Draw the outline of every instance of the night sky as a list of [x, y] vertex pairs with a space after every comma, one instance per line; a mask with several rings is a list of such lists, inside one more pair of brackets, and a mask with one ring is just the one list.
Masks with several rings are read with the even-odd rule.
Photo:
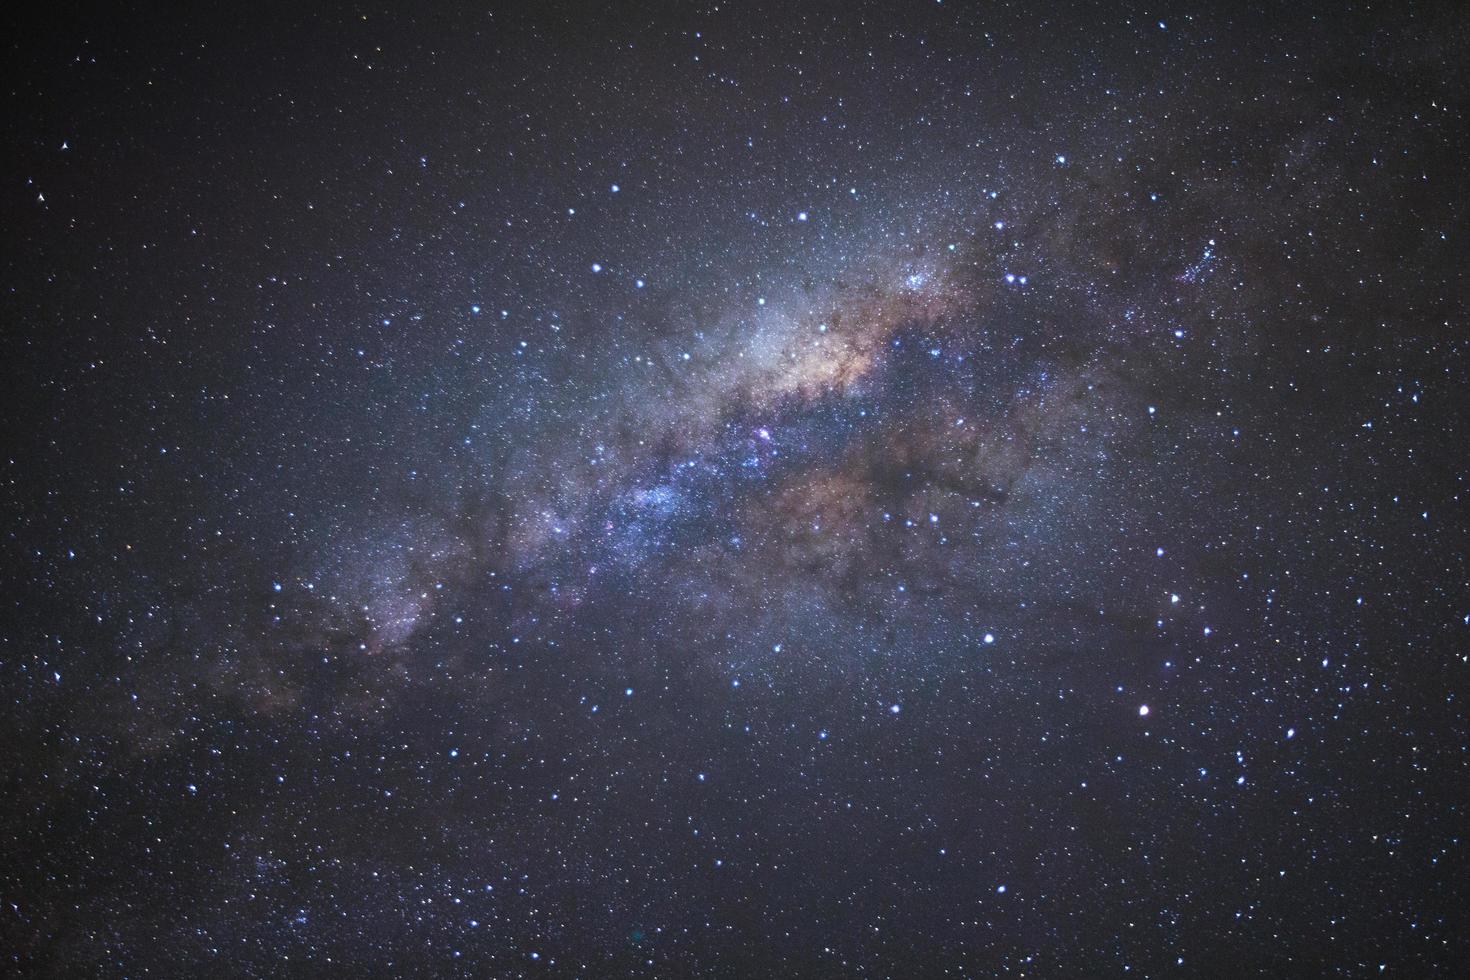
[[1167, 7], [913, 1], [727, 3], [333, 6], [210, 3], [182, 16], [132, 9], [93, 20], [57, 5], [6, 17], [0, 598], [0, 972], [42, 976], [1463, 977], [1470, 961], [1470, 550], [1465, 499], [1470, 468], [1470, 9], [1458, 3]]

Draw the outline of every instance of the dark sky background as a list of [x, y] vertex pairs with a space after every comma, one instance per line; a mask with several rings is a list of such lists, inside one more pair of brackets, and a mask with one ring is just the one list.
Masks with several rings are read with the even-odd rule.
[[1470, 954], [1467, 494], [1470, 14], [1461, 4], [1169, 5], [888, 2], [329, 7], [323, 3], [6, 14], [4, 191], [0, 652], [0, 940], [5, 972], [41, 976], [1463, 976]]

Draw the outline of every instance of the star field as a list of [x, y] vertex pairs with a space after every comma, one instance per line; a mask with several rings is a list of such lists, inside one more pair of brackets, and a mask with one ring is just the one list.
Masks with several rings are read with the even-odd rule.
[[1466, 853], [1470, 576], [1467, 572], [1467, 14], [1456, 6], [1135, 7], [930, 2], [282, 7], [11, 19], [3, 260], [5, 613], [1, 621], [0, 947], [7, 971], [30, 976], [1461, 976], [1470, 962]]

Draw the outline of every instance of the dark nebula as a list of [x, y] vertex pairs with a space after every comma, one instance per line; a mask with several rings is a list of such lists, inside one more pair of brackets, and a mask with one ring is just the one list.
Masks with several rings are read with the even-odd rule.
[[9, 14], [3, 277], [6, 392], [0, 947], [6, 972], [40, 976], [1202, 976], [1464, 976], [1469, 968], [1470, 592], [1466, 537], [1470, 9], [1458, 4], [1124, 7], [1119, 5], [920, 3], [286, 6]]

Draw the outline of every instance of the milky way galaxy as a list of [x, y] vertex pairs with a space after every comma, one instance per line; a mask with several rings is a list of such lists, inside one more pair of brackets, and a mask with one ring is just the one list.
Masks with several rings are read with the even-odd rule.
[[13, 27], [5, 260], [7, 605], [0, 664], [7, 700], [0, 868], [6, 967], [26, 976], [1450, 976], [1467, 964], [1466, 538], [1466, 14], [1451, 4], [1389, 10], [1011, 7], [945, 3], [217, 11]]

